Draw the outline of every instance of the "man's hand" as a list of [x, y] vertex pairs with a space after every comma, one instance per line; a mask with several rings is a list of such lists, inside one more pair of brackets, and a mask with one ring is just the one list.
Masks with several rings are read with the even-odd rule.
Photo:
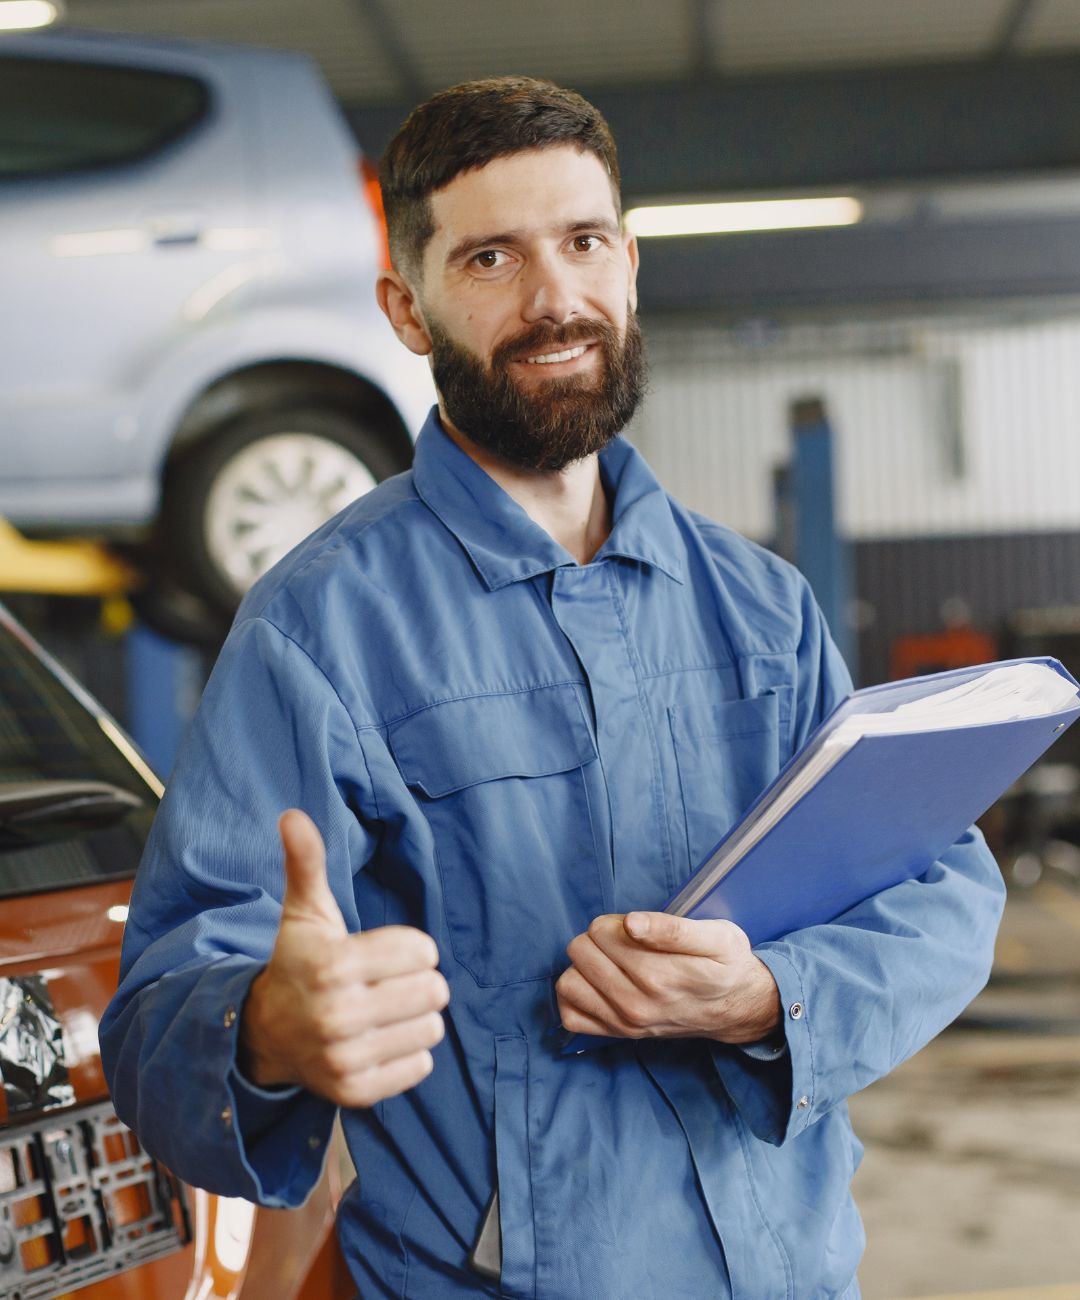
[[566, 1030], [584, 1034], [635, 1038], [658, 1037], [706, 1037], [729, 1043], [750, 1043], [765, 1037], [780, 1021], [780, 1001], [777, 986], [767, 967], [752, 953], [747, 935], [733, 923], [720, 920], [691, 920], [664, 913], [635, 912], [624, 915], [605, 915], [594, 919], [587, 933], [577, 936], [566, 949], [573, 964], [558, 980], [556, 989], [562, 1022]]
[[342, 1106], [365, 1107], [412, 1087], [431, 1072], [433, 1062], [430, 1050], [444, 1035], [441, 1011], [450, 999], [446, 981], [436, 969], [439, 951], [430, 936], [410, 927], [390, 926], [350, 935], [327, 881], [325, 847], [316, 826], [304, 813], [294, 809], [284, 813], [278, 825], [284, 852], [286, 886], [278, 935], [270, 961], [253, 982], [242, 1013], [240, 1065], [246, 1077], [259, 1086], [298, 1084]]

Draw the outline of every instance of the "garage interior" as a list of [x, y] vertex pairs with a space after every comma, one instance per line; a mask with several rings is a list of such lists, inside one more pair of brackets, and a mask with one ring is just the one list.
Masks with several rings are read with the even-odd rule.
[[[459, 0], [452, 17], [433, 0], [262, 0], [67, 0], [60, 27], [263, 46], [306, 53], [320, 68], [365, 153], [375, 160], [412, 105], [458, 80], [513, 71], [579, 88], [605, 112], [619, 146], [626, 212], [667, 205], [852, 196], [860, 219], [844, 226], [641, 237], [640, 309], [650, 363], [650, 394], [629, 435], [680, 501], [797, 561], [812, 581], [858, 686], [1017, 655], [1053, 655], [1080, 677], [1080, 6], [1065, 0], [606, 0], [592, 3]], [[860, 1279], [866, 1300], [1080, 1296], [1080, 740], [1070, 734], [981, 821], [1010, 888], [991, 984], [952, 1028], [887, 1079], [851, 1100], [852, 1119], [867, 1151], [854, 1185], [869, 1237]], [[176, 617], [182, 640], [141, 621], [139, 551], [59, 528], [53, 537], [0, 533], [0, 599], [105, 703], [165, 776], [226, 624], [197, 604]], [[813, 433], [829, 437], [832, 473], [825, 491], [799, 486], [800, 445]]]

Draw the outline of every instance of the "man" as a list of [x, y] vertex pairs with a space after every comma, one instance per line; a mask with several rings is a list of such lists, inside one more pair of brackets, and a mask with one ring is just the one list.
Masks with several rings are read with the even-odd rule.
[[[415, 110], [388, 150], [382, 176], [395, 267], [379, 280], [379, 300], [403, 344], [430, 357], [440, 401], [417, 441], [415, 469], [377, 488], [308, 540], [249, 594], [219, 661], [165, 800], [135, 889], [120, 988], [101, 1035], [117, 1108], [153, 1152], [189, 1181], [272, 1205], [296, 1205], [315, 1184], [338, 1106], [359, 1175], [339, 1213], [339, 1235], [362, 1296], [711, 1297], [854, 1297], [863, 1233], [847, 1187], [859, 1156], [844, 1100], [918, 1048], [959, 1012], [985, 980], [1002, 899], [1000, 875], [974, 831], [919, 880], [885, 892], [837, 921], [753, 949], [731, 923], [678, 921], [656, 910], [850, 687], [805, 581], [782, 561], [671, 502], [620, 432], [643, 388], [635, 287], [638, 249], [621, 228], [615, 146], [599, 113], [576, 94], [530, 79], [504, 78], [458, 86]], [[484, 1277], [468, 1260], [496, 1184], [502, 1237], [499, 1281]], [[611, 1038], [605, 1048], [567, 1056], [562, 1028]]]

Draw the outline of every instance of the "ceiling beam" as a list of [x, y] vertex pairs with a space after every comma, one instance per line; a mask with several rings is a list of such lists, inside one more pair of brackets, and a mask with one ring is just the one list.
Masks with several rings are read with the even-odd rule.
[[[713, 77], [708, 80], [643, 84], [628, 88], [582, 88], [607, 116], [619, 145], [626, 199], [669, 195], [699, 195], [871, 184], [896, 180], [940, 179], [1080, 168], [1080, 55], [1055, 55], [941, 65], [794, 74]], [[371, 154], [380, 152], [415, 102], [415, 98], [390, 104], [354, 104], [348, 110], [362, 144]]]
[[[780, 76], [729, 77], [586, 92], [606, 114], [619, 143], [626, 198], [730, 193], [1032, 174], [1080, 173], [1080, 56], [1041, 56], [955, 65]], [[834, 230], [643, 240], [640, 285], [644, 312], [697, 311], [741, 316], [801, 306], [910, 302], [922, 303], [1080, 292], [1080, 217], [1038, 216], [942, 221], [924, 215], [911, 220]], [[415, 101], [353, 106], [349, 112], [362, 143], [372, 153], [382, 149]]]
[[698, 79], [708, 79], [720, 73], [719, 25], [719, 10], [722, 0], [689, 0], [689, 32], [692, 45], [689, 54], [689, 64], [692, 76]]
[[1042, 0], [1008, 0], [1002, 20], [991, 44], [989, 54], [990, 58], [1005, 58], [1014, 55], [1018, 43]]
[[853, 227], [845, 229], [642, 240], [638, 288], [644, 314], [696, 311], [737, 319], [799, 307], [965, 302], [1080, 294], [1080, 219], [1074, 216]]
[[398, 79], [403, 97], [412, 103], [417, 103], [425, 99], [430, 92], [412, 54], [407, 47], [401, 27], [385, 0], [352, 0], [367, 24], [372, 29], [385, 57]]

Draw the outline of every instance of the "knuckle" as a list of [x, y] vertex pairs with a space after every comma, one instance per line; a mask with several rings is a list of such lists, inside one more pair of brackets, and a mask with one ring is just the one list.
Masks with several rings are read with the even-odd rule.
[[325, 1011], [317, 1014], [313, 1028], [313, 1038], [318, 1042], [330, 1045], [344, 1037], [344, 1027], [341, 1016], [335, 1013]]
[[449, 1004], [450, 996], [450, 991], [448, 983], [444, 976], [437, 971], [433, 971], [427, 979], [426, 984], [426, 990], [427, 1000], [435, 1010], [440, 1010]]
[[305, 968], [307, 983], [316, 992], [325, 993], [335, 986], [337, 982], [337, 964], [331, 957], [324, 953], [312, 953], [305, 958]]
[[392, 937], [399, 953], [414, 963], [417, 969], [433, 968], [438, 964], [439, 957], [437, 945], [430, 935], [412, 926], [397, 925], [386, 928], [385, 933]]
[[406, 1047], [429, 1048], [437, 1044], [442, 1038], [444, 1034], [444, 1027], [441, 1015], [437, 1011], [424, 1014], [414, 1025], [409, 1026], [409, 1032], [405, 1041]]
[[656, 927], [657, 937], [667, 942], [678, 943], [688, 936], [688, 927], [690, 923], [683, 918], [669, 914], [662, 913], [659, 920], [653, 921]]
[[381, 1099], [369, 1080], [353, 1082], [341, 1091], [345, 1105], [362, 1109], [369, 1108]]
[[607, 928], [607, 917], [602, 915], [593, 919], [590, 923], [587, 932], [589, 936], [595, 939], [604, 934]]
[[338, 1040], [348, 1037], [354, 1020], [354, 1012], [352, 1008], [346, 1006], [329, 1004], [319, 1013], [318, 1024], [320, 1037], [328, 1041]]
[[621, 1017], [628, 1025], [635, 1029], [644, 1030], [652, 1022], [649, 1007], [645, 1002], [635, 999], [631, 999], [618, 1008]]
[[350, 1073], [352, 1066], [344, 1047], [340, 1045], [331, 1045], [322, 1052], [321, 1066], [329, 1078], [339, 1083], [347, 1079]]
[[578, 1032], [582, 1027], [582, 1021], [580, 1016], [572, 1006], [568, 1005], [560, 1005], [560, 1017], [561, 1023], [566, 1030], [573, 1032]]

